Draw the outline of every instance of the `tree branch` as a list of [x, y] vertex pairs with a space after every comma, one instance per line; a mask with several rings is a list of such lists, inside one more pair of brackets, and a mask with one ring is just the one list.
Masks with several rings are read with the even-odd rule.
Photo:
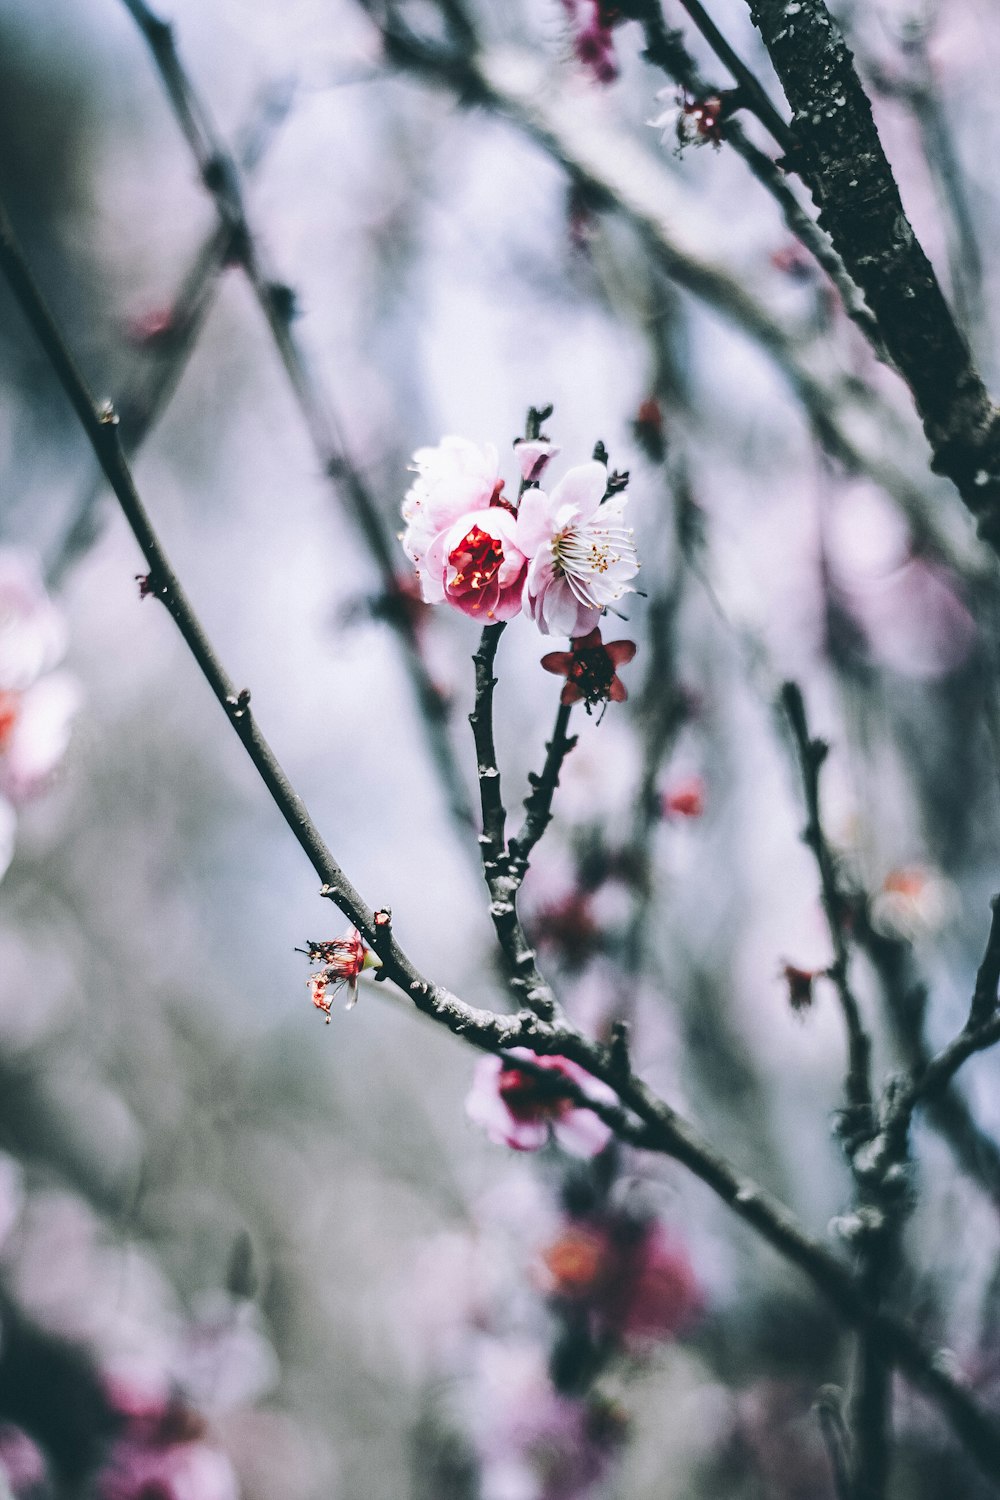
[[932, 468], [950, 478], [978, 522], [979, 534], [1000, 552], [1000, 420], [942, 293], [933, 270], [906, 217], [895, 180], [876, 130], [869, 102], [855, 70], [851, 53], [823, 0], [800, 0], [790, 10], [784, 0], [748, 0], [751, 16], [760, 31], [793, 112], [797, 148], [789, 160], [813, 192], [821, 221], [876, 319], [887, 350], [911, 391], [933, 454]]

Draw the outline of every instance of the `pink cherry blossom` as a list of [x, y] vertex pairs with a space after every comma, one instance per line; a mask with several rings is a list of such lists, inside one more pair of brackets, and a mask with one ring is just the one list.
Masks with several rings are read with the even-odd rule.
[[637, 1221], [618, 1214], [604, 1221], [571, 1220], [542, 1254], [544, 1286], [554, 1299], [586, 1309], [602, 1337], [611, 1337], [636, 1353], [650, 1343], [670, 1339], [689, 1328], [704, 1305], [701, 1290], [686, 1248], [655, 1220]]
[[125, 1436], [113, 1445], [105, 1466], [97, 1477], [94, 1491], [100, 1500], [145, 1500], [155, 1495], [157, 1500], [238, 1500], [239, 1487], [232, 1465], [224, 1453], [200, 1440], [169, 1441], [156, 1436], [147, 1441], [141, 1437]]
[[580, 637], [588, 635], [598, 624], [602, 610], [631, 590], [629, 583], [639, 569], [631, 530], [623, 525], [624, 494], [613, 495], [603, 503], [608, 481], [606, 466], [596, 461], [570, 469], [549, 494], [541, 489], [529, 489], [524, 494], [517, 520], [517, 543], [530, 561], [524, 592], [524, 609], [544, 633]]
[[348, 991], [346, 1009], [351, 1010], [357, 1002], [359, 976], [365, 969], [381, 967], [381, 961], [366, 945], [357, 929], [351, 929], [342, 937], [330, 940], [308, 941], [305, 951], [311, 962], [319, 963], [321, 967], [312, 973], [307, 981], [313, 1005], [324, 1013], [329, 1023], [332, 999], [328, 992], [332, 987], [334, 996], [345, 985]]
[[669, 818], [698, 819], [704, 814], [706, 788], [703, 778], [695, 774], [691, 774], [670, 782], [661, 795], [660, 803], [662, 814]]
[[414, 456], [417, 476], [403, 503], [403, 518], [407, 525], [402, 538], [404, 549], [416, 566], [423, 599], [428, 603], [448, 602], [465, 613], [485, 621], [509, 620], [520, 611], [527, 559], [516, 538], [516, 523], [513, 507], [504, 498], [495, 449], [490, 445], [481, 450], [463, 438], [445, 437], [437, 448], [419, 449]]
[[[611, 1136], [610, 1127], [590, 1110], [559, 1093], [557, 1080], [562, 1077], [583, 1088], [597, 1103], [614, 1103], [614, 1092], [568, 1058], [538, 1055], [525, 1048], [512, 1048], [504, 1057], [486, 1056], [478, 1061], [465, 1107], [470, 1118], [485, 1131], [490, 1140], [519, 1151], [536, 1151], [553, 1139], [566, 1153], [583, 1158], [599, 1154]], [[533, 1070], [518, 1068], [512, 1059], [530, 1060]], [[554, 1075], [551, 1083], [534, 1069]]]
[[47, 1477], [47, 1464], [44, 1456], [34, 1441], [18, 1427], [5, 1423], [0, 1423], [0, 1493], [16, 1497], [43, 1492]]
[[544, 1350], [535, 1344], [489, 1340], [482, 1344], [470, 1391], [475, 1407], [473, 1423], [481, 1467], [480, 1493], [483, 1500], [587, 1500], [601, 1492], [627, 1434], [627, 1419], [619, 1405], [593, 1392], [577, 1398], [555, 1391], [546, 1368]]

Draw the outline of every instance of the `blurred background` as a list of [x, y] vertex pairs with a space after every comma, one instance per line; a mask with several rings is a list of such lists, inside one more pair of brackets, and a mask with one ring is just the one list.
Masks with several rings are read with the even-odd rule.
[[[393, 548], [411, 452], [451, 432], [498, 446], [510, 489], [527, 405], [553, 403], [554, 476], [605, 444], [613, 468], [626, 471], [644, 589], [604, 633], [638, 642], [626, 704], [584, 717], [523, 895], [527, 930], [572, 1016], [595, 1032], [628, 1015], [642, 1074], [821, 1235], [850, 1254], [851, 1181], [837, 1137], [845, 1048], [796, 765], [776, 693], [792, 676], [830, 749], [823, 814], [852, 903], [855, 984], [876, 1044], [876, 1077], [911, 1065], [962, 1026], [999, 878], [997, 575], [948, 485], [934, 478], [905, 388], [875, 357], [770, 197], [732, 150], [700, 135], [675, 84], [644, 61], [636, 23], [612, 26], [603, 80], [580, 44], [583, 8], [553, 0], [506, 0], [472, 10], [483, 91], [461, 73], [474, 42], [454, 7], [425, 0], [387, 10], [336, 0], [170, 0], [177, 49], [223, 140], [249, 163], [244, 191], [270, 295]], [[163, 611], [138, 591], [142, 561], [42, 356], [4, 287], [0, 292], [0, 818], [7, 869], [0, 887], [0, 1494], [182, 1500], [402, 1496], [489, 1500], [833, 1495], [815, 1393], [849, 1378], [851, 1346], [815, 1294], [676, 1164], [613, 1150], [589, 1165], [495, 1146], [464, 1115], [475, 1055], [364, 978], [357, 1008], [322, 1027], [297, 947], [343, 930]], [[135, 20], [121, 0], [0, 0], [0, 190], [94, 394], [114, 400], [145, 501], [210, 634], [341, 864], [422, 969], [475, 1004], [506, 1005], [474, 843], [441, 779], [440, 727], [472, 798], [472, 620], [415, 603], [401, 548], [395, 585], [359, 525], [350, 483], [331, 482], [258, 300], [219, 222]], [[1000, 31], [987, 0], [834, 6], [848, 30], [910, 215], [994, 390]], [[898, 1300], [988, 1402], [997, 1390], [1000, 1100], [989, 1055], [967, 1065], [956, 1105], [917, 1123]], [[497, 730], [507, 806], [517, 810], [550, 733], [560, 686], [538, 663], [551, 644], [518, 618], [498, 655]], [[896, 1493], [916, 1496], [980, 1492], [940, 1420], [898, 1383]], [[716, 0], [712, 14], [779, 104], [781, 95], [741, 0]], [[730, 82], [673, 0], [664, 6], [707, 79]], [[414, 651], [434, 691], [421, 713], [413, 687]]]

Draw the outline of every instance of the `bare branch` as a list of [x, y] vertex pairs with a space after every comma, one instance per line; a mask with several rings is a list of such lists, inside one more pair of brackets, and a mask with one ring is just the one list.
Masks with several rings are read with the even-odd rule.
[[509, 841], [509, 848], [511, 873], [518, 885], [522, 884], [534, 848], [544, 833], [552, 817], [552, 803], [564, 761], [577, 742], [577, 737], [567, 734], [572, 705], [559, 704], [552, 736], [546, 747], [546, 756], [542, 772], [529, 774], [532, 789], [524, 804], [525, 816], [518, 834]]
[[840, 887], [835, 861], [824, 831], [821, 818], [819, 784], [821, 767], [828, 750], [826, 743], [810, 737], [801, 691], [795, 683], [786, 682], [782, 689], [782, 703], [793, 732], [803, 784], [807, 815], [803, 838], [813, 853], [819, 870], [823, 906], [834, 951], [834, 962], [829, 972], [837, 990], [848, 1034], [849, 1060], [846, 1088], [848, 1102], [855, 1117], [851, 1122], [851, 1135], [870, 1134], [872, 1127], [872, 1090], [870, 1074], [871, 1042], [849, 979], [850, 955], [846, 937], [847, 901]]

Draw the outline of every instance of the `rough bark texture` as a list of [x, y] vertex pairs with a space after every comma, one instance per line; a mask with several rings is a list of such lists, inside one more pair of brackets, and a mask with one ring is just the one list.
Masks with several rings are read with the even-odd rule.
[[868, 99], [855, 70], [852, 55], [822, 0], [750, 0], [751, 16], [760, 31], [793, 112], [793, 126], [797, 143], [786, 164], [799, 173], [812, 191], [824, 226], [877, 320], [885, 346], [911, 390], [933, 452], [933, 468], [951, 479], [979, 522], [980, 534], [1000, 552], [1000, 417], [976, 369], [929, 262], [906, 217], [893, 174], [878, 137]]

